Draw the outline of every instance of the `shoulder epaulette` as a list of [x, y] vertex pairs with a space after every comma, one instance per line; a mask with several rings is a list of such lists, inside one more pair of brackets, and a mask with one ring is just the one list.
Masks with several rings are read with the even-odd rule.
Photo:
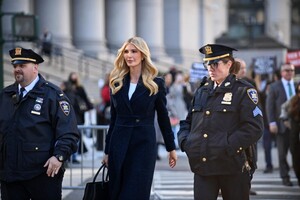
[[254, 87], [252, 84], [247, 81], [243, 79], [238, 79], [237, 77], [236, 82], [238, 82], [242, 84], [250, 87]]
[[46, 86], [51, 88], [52, 89], [56, 91], [57, 95], [61, 97], [65, 95], [64, 94], [61, 89], [62, 88], [60, 88], [56, 85], [50, 82], [46, 81], [45, 84]]

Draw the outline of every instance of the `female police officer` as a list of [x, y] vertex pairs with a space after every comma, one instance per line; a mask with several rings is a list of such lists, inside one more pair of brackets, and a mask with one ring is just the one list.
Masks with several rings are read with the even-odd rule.
[[224, 200], [240, 199], [244, 200], [249, 199], [250, 181], [255, 168], [255, 163], [254, 152], [249, 150], [261, 136], [263, 131], [263, 119], [261, 110], [258, 104], [258, 99], [257, 92], [252, 85], [245, 81], [237, 78], [235, 76], [239, 69], [239, 63], [234, 60], [232, 53], [235, 49], [226, 46], [215, 44], [208, 44], [198, 50], [205, 55], [204, 61], [209, 73], [210, 79], [204, 80], [196, 92], [193, 100], [193, 104], [189, 111], [187, 118], [180, 122], [180, 129], [178, 133], [178, 137], [180, 148], [185, 151], [188, 157], [191, 169], [194, 173], [194, 198], [197, 200], [209, 200], [216, 199], [220, 189]]

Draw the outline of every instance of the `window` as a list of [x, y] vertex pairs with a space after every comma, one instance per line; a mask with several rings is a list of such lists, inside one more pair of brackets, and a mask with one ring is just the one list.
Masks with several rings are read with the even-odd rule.
[[252, 38], [264, 35], [264, 25], [265, 21], [264, 10], [264, 0], [229, 0], [229, 28], [228, 37], [233, 38]]

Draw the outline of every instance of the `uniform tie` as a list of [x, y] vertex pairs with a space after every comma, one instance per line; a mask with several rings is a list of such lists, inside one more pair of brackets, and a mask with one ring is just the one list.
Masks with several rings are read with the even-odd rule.
[[288, 88], [289, 98], [292, 97], [293, 93], [292, 88], [290, 82], [286, 83], [288, 84]]
[[22, 86], [20, 90], [19, 101], [21, 101], [24, 96], [24, 94], [25, 88], [23, 87]]

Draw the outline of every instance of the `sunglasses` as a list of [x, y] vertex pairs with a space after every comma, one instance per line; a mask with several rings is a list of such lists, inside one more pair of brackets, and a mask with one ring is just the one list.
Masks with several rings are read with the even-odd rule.
[[215, 69], [217, 69], [220, 63], [219, 62], [223, 60], [221, 60], [215, 63], [207, 64], [209, 62], [203, 63], [203, 64], [206, 70], [207, 68], [208, 70], [208, 67]]

